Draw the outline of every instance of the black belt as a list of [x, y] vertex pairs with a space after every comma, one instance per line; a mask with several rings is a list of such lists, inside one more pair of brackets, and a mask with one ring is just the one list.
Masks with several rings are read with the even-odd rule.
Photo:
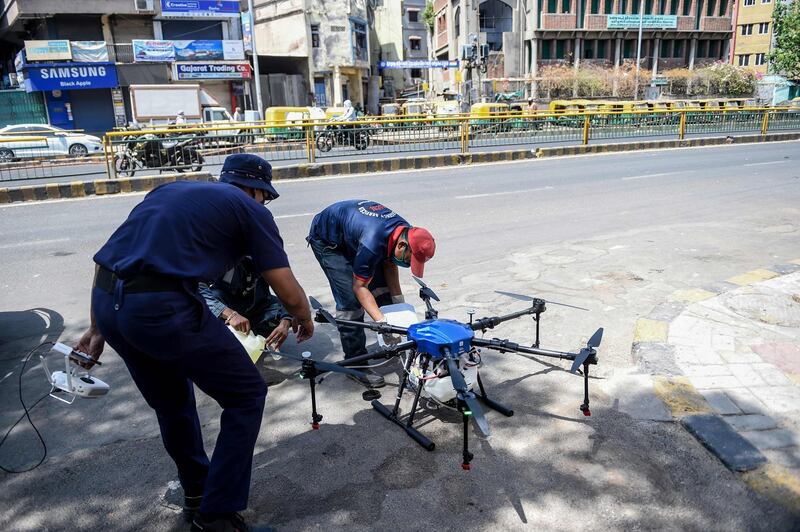
[[[141, 274], [131, 278], [123, 280], [124, 291], [128, 293], [162, 292], [169, 291], [179, 291], [183, 292], [187, 291], [187, 281], [170, 277], [149, 274]], [[115, 273], [103, 267], [99, 267], [97, 273], [95, 280], [95, 286], [108, 293], [113, 294], [116, 285], [116, 281], [120, 279]]]

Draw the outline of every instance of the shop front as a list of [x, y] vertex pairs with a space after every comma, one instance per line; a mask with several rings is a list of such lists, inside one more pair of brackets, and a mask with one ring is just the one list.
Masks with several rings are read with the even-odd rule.
[[243, 81], [252, 79], [252, 68], [248, 62], [174, 62], [173, 67], [173, 81], [182, 81], [196, 83], [223, 106], [229, 109], [232, 115], [236, 106], [244, 108], [243, 101]]
[[50, 124], [57, 127], [82, 130], [88, 134], [101, 136], [116, 125], [113, 92], [118, 86], [116, 64], [109, 62], [89, 63], [30, 63], [24, 66], [24, 84], [26, 92], [42, 91], [44, 96]]

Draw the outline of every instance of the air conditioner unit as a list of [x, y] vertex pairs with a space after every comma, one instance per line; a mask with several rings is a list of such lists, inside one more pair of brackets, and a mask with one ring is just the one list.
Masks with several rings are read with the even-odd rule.
[[154, 13], [154, 9], [153, 2], [155, 0], [134, 0], [135, 10], [139, 13]]

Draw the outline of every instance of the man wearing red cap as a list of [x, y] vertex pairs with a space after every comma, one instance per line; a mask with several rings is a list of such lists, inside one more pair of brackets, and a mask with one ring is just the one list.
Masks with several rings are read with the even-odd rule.
[[[425, 228], [414, 227], [392, 210], [377, 202], [366, 200], [347, 200], [331, 205], [314, 217], [307, 240], [328, 279], [336, 302], [337, 318], [358, 321], [363, 321], [365, 311], [375, 322], [386, 321], [379, 306], [403, 302], [398, 267], [410, 267], [414, 276], [423, 277], [424, 263], [435, 255], [435, 240]], [[352, 326], [340, 326], [339, 330], [345, 359], [366, 354], [366, 336], [363, 328]], [[361, 383], [369, 387], [380, 387], [386, 384], [382, 376], [367, 369], [365, 379], [359, 379]]]

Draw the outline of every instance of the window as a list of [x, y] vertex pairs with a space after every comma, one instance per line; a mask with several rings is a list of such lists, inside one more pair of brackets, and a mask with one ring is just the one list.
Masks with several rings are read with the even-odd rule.
[[755, 65], [763, 65], [766, 63], [765, 54], [763, 53], [758, 53], [756, 54], [755, 55]]
[[319, 48], [320, 46], [319, 24], [311, 24], [310, 28], [311, 30], [311, 36], [312, 48]]
[[421, 69], [415, 68], [410, 70], [412, 71], [410, 72], [411, 78], [418, 79], [422, 77], [422, 73]]
[[761, 1], [762, 4], [766, 4], [771, 3], [771, 0], [761, 0]]
[[748, 66], [749, 64], [749, 60], [750, 56], [748, 55], [739, 55], [738, 58], [738, 66]]
[[314, 77], [314, 88], [316, 104], [318, 106], [326, 106], [327, 104], [325, 79], [320, 77]]
[[762, 22], [764, 23], [759, 23], [759, 34], [767, 34], [769, 31], [769, 22]]
[[419, 20], [419, 11], [415, 9], [409, 9], [408, 12], [408, 21], [411, 22], [418, 22]]
[[410, 37], [409, 40], [410, 49], [416, 51], [422, 50], [421, 49], [421, 39], [417, 37]]
[[454, 27], [455, 37], [459, 37], [460, 35], [460, 6], [456, 8], [454, 16]]
[[752, 35], [753, 29], [753, 24], [746, 24], [740, 26], [741, 30], [741, 35]]
[[744, 0], [744, 5], [747, 6], [751, 6], [755, 5], [756, 1], [754, 0]]
[[359, 22], [351, 21], [352, 27], [352, 31], [353, 55], [356, 60], [367, 60], [367, 41], [366, 24]]

